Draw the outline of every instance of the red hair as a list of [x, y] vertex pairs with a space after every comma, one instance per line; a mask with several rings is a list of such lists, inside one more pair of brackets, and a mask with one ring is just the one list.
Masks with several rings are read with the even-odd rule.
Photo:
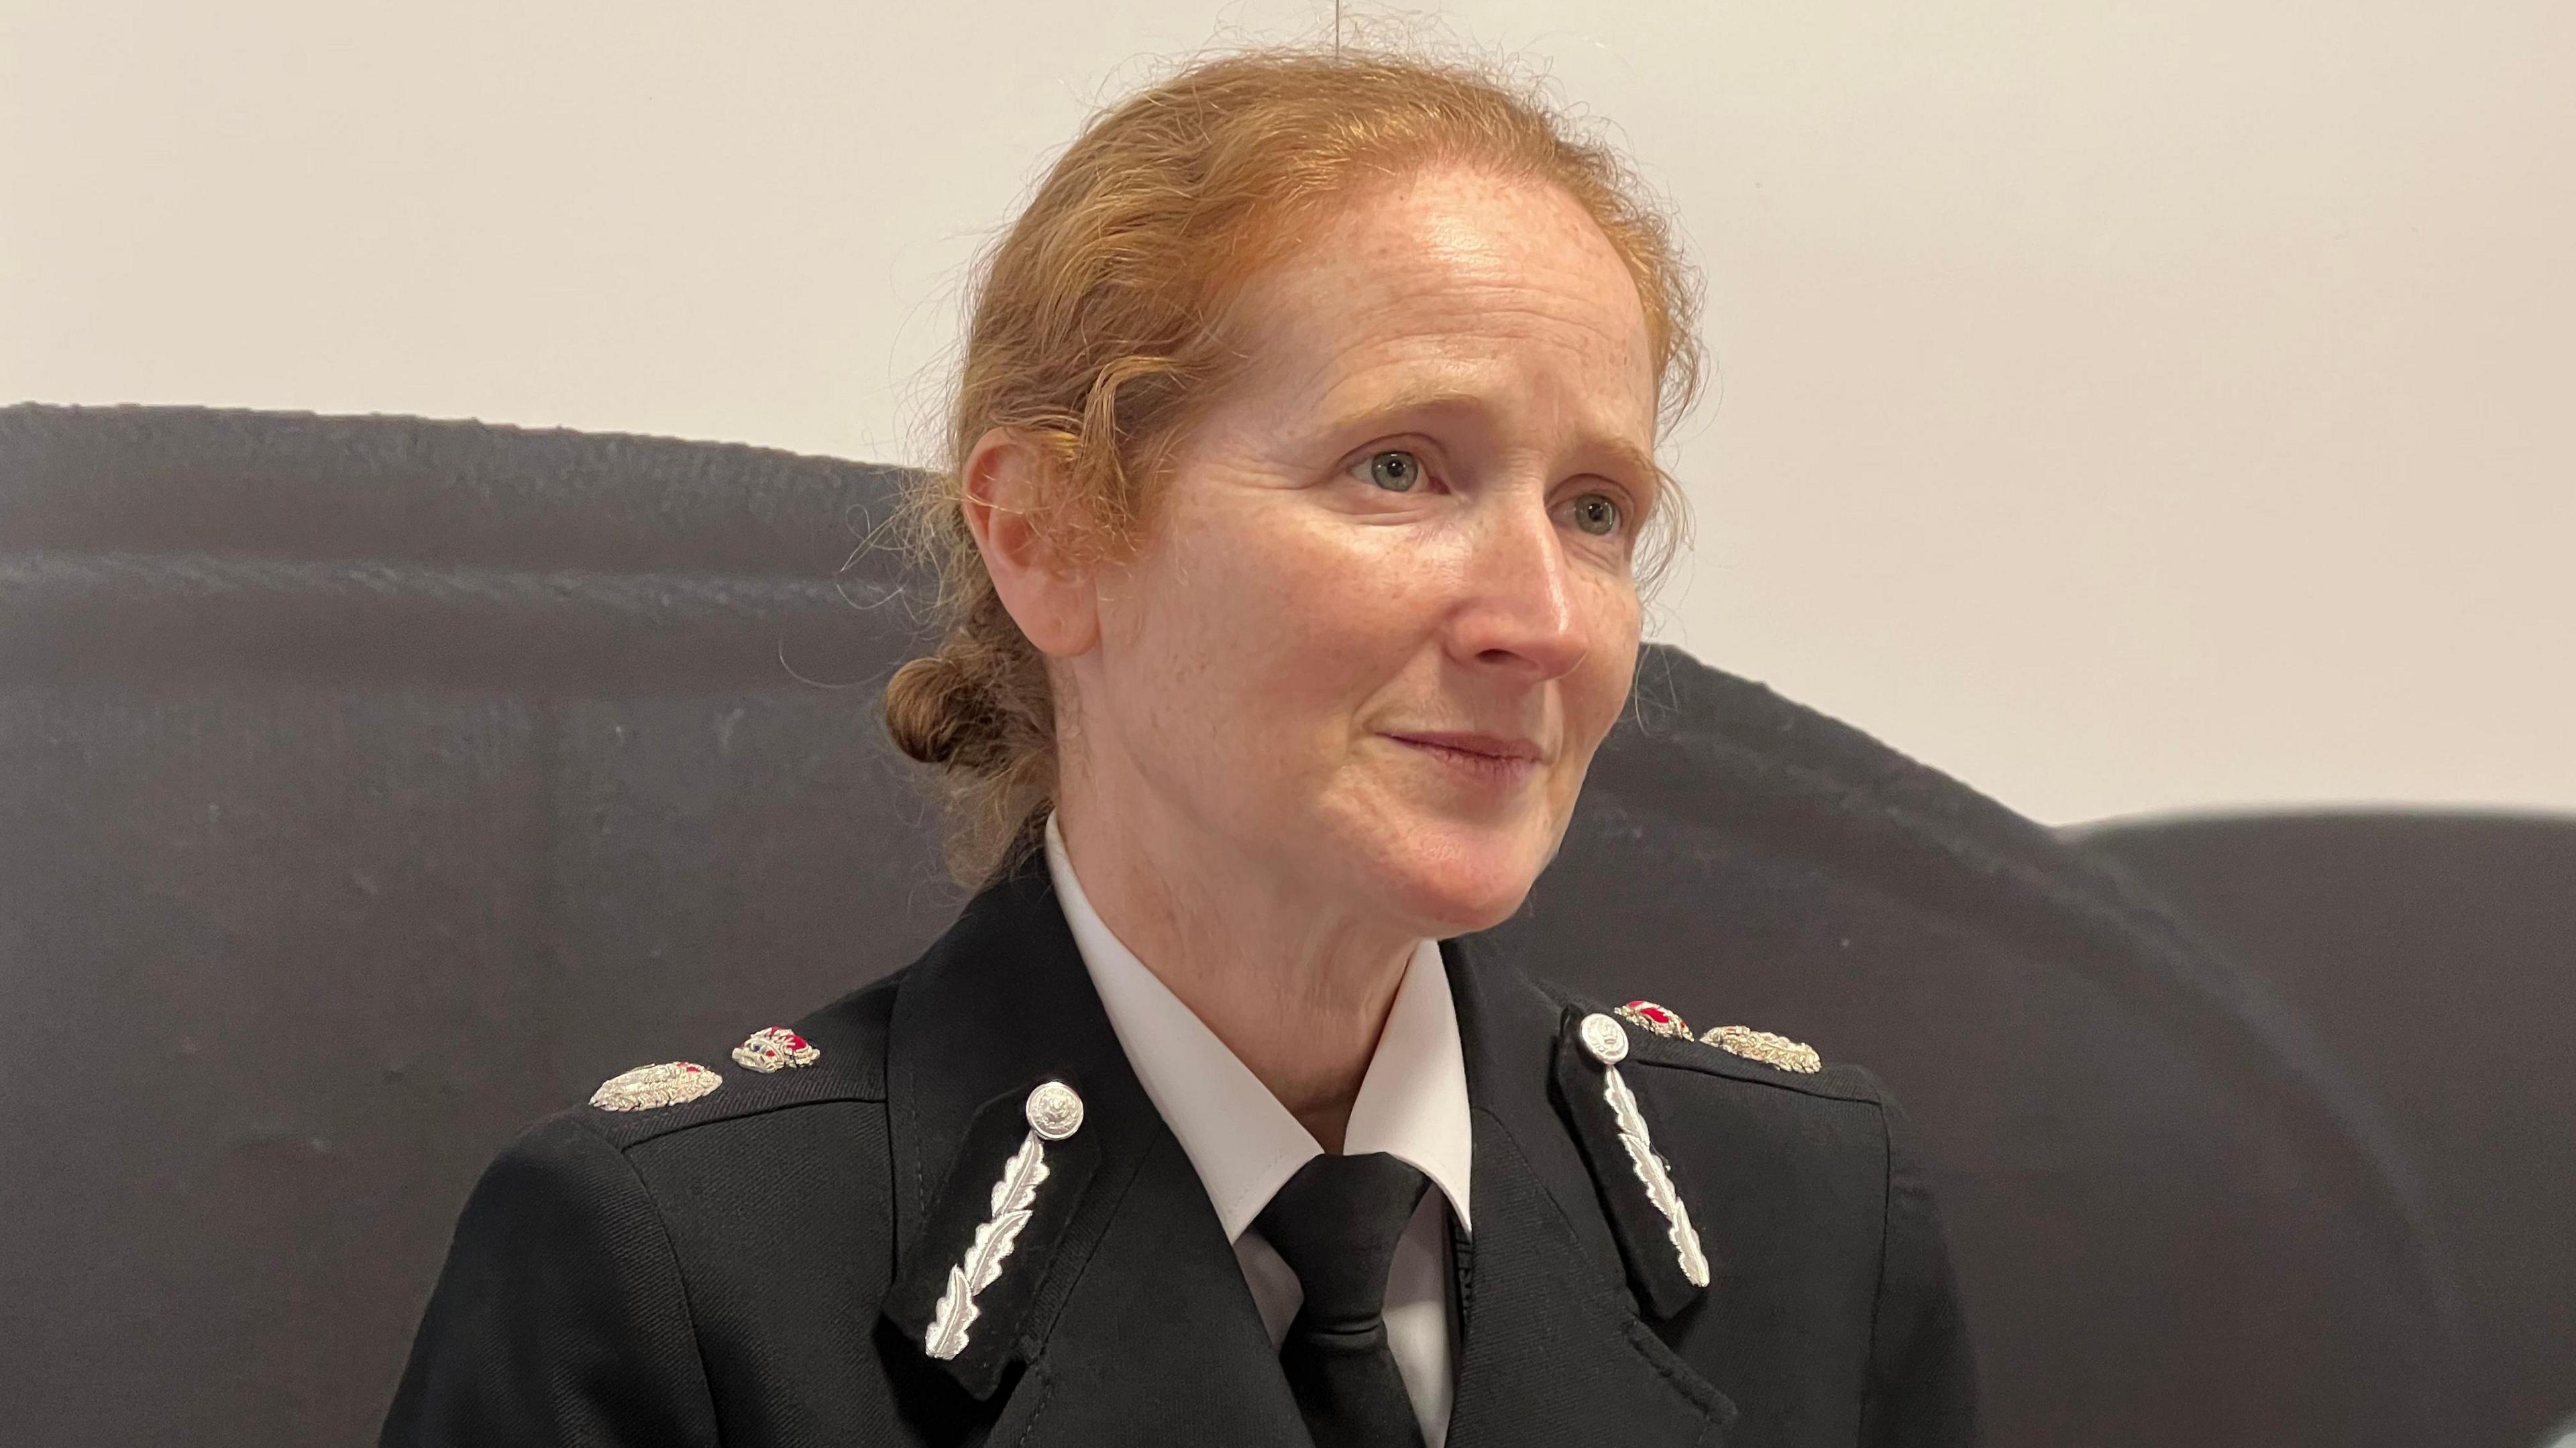
[[[1009, 427], [1038, 442], [1059, 464], [1037, 517], [1054, 545], [1077, 557], [1116, 556], [1148, 533], [1164, 460], [1243, 363], [1223, 321], [1252, 278], [1293, 250], [1330, 208], [1366, 181], [1433, 165], [1464, 165], [1556, 185], [1584, 206], [1634, 278], [1649, 333], [1665, 427], [1687, 410], [1699, 388], [1698, 287], [1665, 217], [1618, 153], [1577, 131], [1534, 91], [1479, 68], [1388, 53], [1277, 48], [1205, 59], [1097, 114], [1048, 172], [1033, 198], [977, 267], [941, 469], [925, 474], [905, 503], [902, 526], [913, 551], [939, 580], [940, 650], [899, 668], [885, 692], [890, 735], [911, 758], [942, 767], [951, 875], [970, 887], [1011, 866], [1030, 847], [1055, 788], [1054, 704], [1044, 660], [1002, 607], [960, 509], [963, 464], [988, 430]], [[1668, 560], [1680, 489], [1665, 475], [1649, 517], [1648, 578]]]

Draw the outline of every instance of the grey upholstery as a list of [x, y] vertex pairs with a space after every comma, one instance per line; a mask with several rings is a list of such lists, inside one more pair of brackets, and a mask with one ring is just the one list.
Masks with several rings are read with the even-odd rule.
[[[931, 816], [875, 715], [883, 678], [919, 641], [906, 580], [888, 554], [858, 549], [895, 482], [886, 470], [749, 448], [382, 417], [25, 406], [0, 409], [0, 1100], [0, 1390], [9, 1441], [337, 1444], [365, 1438], [382, 1408], [465, 1188], [510, 1133], [633, 1063], [703, 1055], [909, 960], [962, 902], [933, 865]], [[1652, 649], [1558, 861], [1503, 936], [1560, 975], [1675, 1007], [1701, 1027], [1742, 1020], [1875, 1066], [1903, 1097], [1937, 1158], [2000, 1445], [2465, 1442], [2435, 1425], [2507, 1421], [2463, 1355], [2481, 1339], [2422, 1145], [2368, 1071], [2221, 936], [2148, 895], [2103, 847], [2072, 844], [1835, 722], [1665, 648]]]
[[2080, 841], [2157, 889], [2237, 959], [2260, 962], [2266, 987], [2304, 1022], [2348, 1080], [2373, 1099], [2422, 1207], [2426, 1247], [2460, 1289], [2463, 1373], [2450, 1441], [2539, 1444], [2576, 1429], [2576, 1076], [2568, 1060], [2576, 1029], [2576, 819], [2482, 814], [2341, 813], [2131, 821], [2080, 831]]

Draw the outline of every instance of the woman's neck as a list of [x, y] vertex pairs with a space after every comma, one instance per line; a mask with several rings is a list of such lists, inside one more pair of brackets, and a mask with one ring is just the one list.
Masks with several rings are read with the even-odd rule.
[[1086, 897], [1104, 924], [1218, 1037], [1327, 1150], [1340, 1151], [1354, 1101], [1419, 938], [1392, 924], [1308, 898], [1278, 874], [1217, 845], [1192, 840], [1186, 848], [1141, 823], [1116, 823], [1083, 801], [1056, 821]]

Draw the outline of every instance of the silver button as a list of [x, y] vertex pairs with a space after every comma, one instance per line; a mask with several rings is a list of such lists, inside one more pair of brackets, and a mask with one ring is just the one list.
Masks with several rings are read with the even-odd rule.
[[1629, 1042], [1625, 1029], [1612, 1015], [1594, 1012], [1583, 1019], [1579, 1027], [1580, 1038], [1586, 1050], [1601, 1066], [1614, 1066], [1623, 1060], [1629, 1052]]
[[1084, 1120], [1084, 1105], [1077, 1093], [1062, 1081], [1048, 1081], [1035, 1088], [1026, 1099], [1024, 1113], [1029, 1126], [1038, 1136], [1047, 1141], [1060, 1141], [1074, 1135]]

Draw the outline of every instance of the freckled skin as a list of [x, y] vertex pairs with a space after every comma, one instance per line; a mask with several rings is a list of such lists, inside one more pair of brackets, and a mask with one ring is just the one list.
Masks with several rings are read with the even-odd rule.
[[[1626, 702], [1642, 617], [1632, 567], [1639, 525], [1654, 501], [1655, 377], [1644, 305], [1611, 244], [1574, 199], [1544, 184], [1447, 168], [1374, 182], [1246, 295], [1240, 339], [1251, 363], [1180, 445], [1151, 535], [1134, 557], [1087, 571], [1052, 567], [1008, 500], [1040, 464], [998, 431], [967, 464], [973, 526], [1007, 607], [1048, 658], [1059, 701], [1058, 819], [1077, 873], [1102, 920], [1333, 1150], [1415, 941], [1472, 932], [1508, 919], [1558, 848], [1593, 753]], [[1518, 783], [1490, 783], [1390, 735], [1466, 731], [1533, 741], [1542, 760]]]
[[[1560, 842], [1593, 752], [1624, 704], [1637, 652], [1641, 609], [1630, 569], [1636, 514], [1652, 500], [1653, 478], [1615, 465], [1603, 442], [1652, 448], [1656, 398], [1645, 312], [1618, 255], [1572, 198], [1533, 183], [1454, 172], [1420, 175], [1362, 196], [1302, 255], [1254, 293], [1253, 372], [1194, 434], [1171, 476], [1158, 547], [1100, 582], [1102, 649], [1081, 678], [1082, 704], [1153, 793], [1201, 830], [1328, 897], [1368, 904], [1418, 937], [1486, 928], [1512, 914]], [[1471, 729], [1536, 739], [1546, 762], [1521, 788], [1460, 787], [1441, 765], [1382, 731]], [[1417, 453], [1426, 477], [1404, 494], [1372, 484], [1369, 456], [1391, 447]], [[1593, 491], [1613, 497], [1624, 516], [1609, 537], [1576, 526], [1576, 502]], [[1455, 394], [1445, 405], [1386, 416], [1382, 404], [1428, 391]]]

